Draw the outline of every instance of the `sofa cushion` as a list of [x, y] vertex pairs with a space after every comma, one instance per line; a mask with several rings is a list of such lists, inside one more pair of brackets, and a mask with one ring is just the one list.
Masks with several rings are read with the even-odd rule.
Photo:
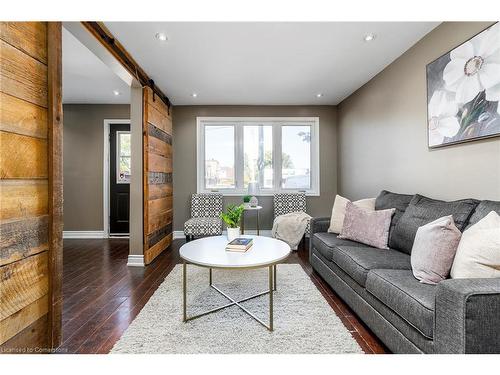
[[496, 213], [500, 215], [500, 201], [482, 200], [484, 201], [480, 201], [473, 213], [467, 225], [467, 228], [475, 224], [488, 215], [491, 211], [495, 211]]
[[342, 269], [359, 284], [364, 287], [366, 283], [366, 279], [369, 271], [373, 269], [400, 269], [411, 270], [410, 257], [409, 255], [390, 249], [379, 249], [363, 245], [361, 246], [340, 246], [333, 250], [332, 255], [332, 261], [338, 265]]
[[379, 270], [373, 270], [369, 272], [366, 283], [366, 290], [417, 330], [422, 334], [428, 338], [433, 338], [434, 328], [434, 319], [435, 297], [436, 286], [428, 284], [421, 283], [413, 277], [412, 271], [406, 270], [391, 270], [381, 269]]
[[394, 193], [386, 190], [382, 190], [376, 199], [375, 204], [375, 210], [383, 210], [392, 208], [396, 209], [391, 221], [391, 226], [389, 232], [389, 244], [391, 243], [390, 239], [394, 228], [406, 209], [414, 195]]
[[195, 217], [187, 220], [184, 224], [184, 234], [187, 235], [199, 236], [212, 235], [222, 235], [222, 221], [220, 218], [206, 217]]
[[335, 248], [339, 246], [366, 246], [360, 243], [348, 240], [337, 238], [338, 234], [324, 232], [320, 232], [314, 234], [312, 239], [313, 245], [326, 260], [332, 261], [332, 254]]
[[479, 201], [472, 199], [467, 199], [448, 202], [428, 198], [417, 194], [412, 199], [405, 212], [395, 226], [389, 242], [389, 247], [411, 254], [411, 251], [416, 233], [418, 228], [439, 218], [445, 216], [452, 215], [456, 226], [461, 231], [463, 231], [471, 215]]

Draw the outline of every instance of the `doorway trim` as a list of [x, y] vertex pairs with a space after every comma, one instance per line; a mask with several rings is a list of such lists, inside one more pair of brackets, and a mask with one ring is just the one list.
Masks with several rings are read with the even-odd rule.
[[[115, 124], [131, 124], [131, 119], [104, 119], [104, 124], [103, 128], [104, 134], [104, 141], [103, 164], [103, 238], [110, 238], [110, 226], [109, 222], [110, 218], [110, 181], [109, 176], [110, 170], [110, 125]], [[130, 236], [129, 235], [125, 236], [119, 236], [124, 238]]]

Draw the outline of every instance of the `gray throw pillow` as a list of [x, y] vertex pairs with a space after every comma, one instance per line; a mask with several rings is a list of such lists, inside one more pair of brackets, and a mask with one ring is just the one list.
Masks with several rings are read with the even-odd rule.
[[358, 207], [351, 202], [347, 202], [346, 207], [346, 212], [342, 229], [338, 238], [352, 240], [382, 249], [388, 249], [387, 243], [388, 243], [389, 230], [391, 223], [391, 219], [395, 209], [382, 210], [378, 211], [369, 211]]
[[438, 219], [432, 222], [418, 228], [411, 253], [411, 263], [413, 274], [420, 282], [428, 284], [435, 284], [447, 278], [450, 272], [453, 262], [461, 237], [461, 233], [454, 223], [453, 216], [449, 215]]
[[394, 229], [397, 223], [398, 222], [408, 206], [414, 195], [394, 193], [386, 190], [382, 190], [376, 199], [375, 204], [375, 210], [383, 210], [392, 208], [396, 209], [394, 214], [392, 218], [391, 225], [389, 233], [389, 245], [391, 242], [391, 237]]
[[483, 200], [479, 202], [472, 215], [467, 225], [466, 229], [477, 223], [485, 217], [492, 211], [493, 211], [500, 215], [500, 201]]
[[456, 226], [460, 231], [464, 230], [471, 215], [479, 201], [472, 199], [467, 199], [448, 202], [428, 198], [417, 194], [412, 199], [406, 210], [396, 225], [390, 239], [389, 246], [400, 251], [410, 254], [416, 233], [418, 228], [439, 218], [445, 216], [452, 215]]

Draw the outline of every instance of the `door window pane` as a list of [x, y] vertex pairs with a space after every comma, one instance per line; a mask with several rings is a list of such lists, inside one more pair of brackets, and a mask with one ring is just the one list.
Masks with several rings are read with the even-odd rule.
[[211, 125], [205, 127], [205, 188], [209, 189], [230, 188], [235, 188], [235, 159], [234, 126], [230, 125]]
[[311, 167], [310, 160], [311, 152], [310, 148], [311, 140], [311, 126], [305, 125], [284, 125], [282, 128], [282, 188], [289, 189], [310, 189], [311, 185]]
[[243, 141], [244, 145], [244, 188], [247, 189], [249, 182], [258, 182], [261, 188], [273, 189], [273, 168], [272, 125], [246, 125], [244, 129]]
[[117, 183], [130, 183], [131, 169], [131, 137], [130, 132], [117, 132]]

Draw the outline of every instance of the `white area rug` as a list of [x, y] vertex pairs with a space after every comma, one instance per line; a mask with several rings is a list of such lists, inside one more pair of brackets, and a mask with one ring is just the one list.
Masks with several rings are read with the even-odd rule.
[[[160, 286], [112, 349], [112, 353], [364, 353], [300, 265], [282, 264], [277, 266], [277, 290], [274, 295], [274, 331], [270, 332], [236, 306], [231, 307], [186, 323], [182, 322], [182, 266], [177, 265]], [[213, 270], [213, 280], [215, 285], [234, 298], [241, 299], [267, 289], [268, 273], [266, 269], [237, 271], [225, 270]], [[208, 270], [188, 264], [188, 316], [228, 303], [229, 301], [208, 285]], [[268, 320], [269, 295], [265, 295], [242, 304], [266, 323]]]

